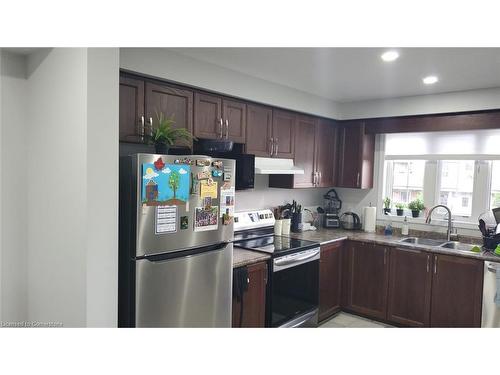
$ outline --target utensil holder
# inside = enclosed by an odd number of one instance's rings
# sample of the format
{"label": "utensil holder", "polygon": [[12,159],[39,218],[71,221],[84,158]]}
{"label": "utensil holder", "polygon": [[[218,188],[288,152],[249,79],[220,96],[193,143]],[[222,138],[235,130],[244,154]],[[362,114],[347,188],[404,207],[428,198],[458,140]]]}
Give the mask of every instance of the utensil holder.
{"label": "utensil holder", "polygon": [[281,230],[282,235],[288,235],[290,234],[291,224],[291,219],[283,219],[282,222],[282,232]]}
{"label": "utensil holder", "polygon": [[274,229],[274,235],[280,236],[282,235],[283,221],[284,220],[275,220]]}
{"label": "utensil holder", "polygon": [[295,233],[299,233],[302,232],[303,227],[302,220],[302,213],[294,213],[292,214],[291,223],[291,231]]}

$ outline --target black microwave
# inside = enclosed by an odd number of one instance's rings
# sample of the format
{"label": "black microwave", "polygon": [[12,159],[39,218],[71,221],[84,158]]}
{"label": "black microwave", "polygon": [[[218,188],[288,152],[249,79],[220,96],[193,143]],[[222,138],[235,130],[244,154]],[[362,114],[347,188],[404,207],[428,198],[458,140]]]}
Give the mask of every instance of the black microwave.
{"label": "black microwave", "polygon": [[226,153],[215,153],[211,152],[207,154],[213,157],[229,159],[232,159],[236,161],[235,170],[236,168],[235,179],[235,189],[237,190],[254,189],[255,171],[255,155],[251,154],[246,154],[230,152]]}
{"label": "black microwave", "polygon": [[255,155],[251,154],[237,154],[230,156],[230,158],[236,160],[236,169],[235,190],[254,189],[255,169]]}

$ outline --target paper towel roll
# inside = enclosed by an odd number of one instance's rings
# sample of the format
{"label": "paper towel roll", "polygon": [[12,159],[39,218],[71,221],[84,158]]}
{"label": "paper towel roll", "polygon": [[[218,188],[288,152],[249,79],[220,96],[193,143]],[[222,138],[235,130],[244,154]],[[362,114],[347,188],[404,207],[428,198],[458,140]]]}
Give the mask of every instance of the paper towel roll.
{"label": "paper towel roll", "polygon": [[370,207],[364,207],[363,210],[363,218],[364,216],[363,224],[363,228],[365,232],[375,232],[376,222],[376,214],[377,210],[376,207]]}

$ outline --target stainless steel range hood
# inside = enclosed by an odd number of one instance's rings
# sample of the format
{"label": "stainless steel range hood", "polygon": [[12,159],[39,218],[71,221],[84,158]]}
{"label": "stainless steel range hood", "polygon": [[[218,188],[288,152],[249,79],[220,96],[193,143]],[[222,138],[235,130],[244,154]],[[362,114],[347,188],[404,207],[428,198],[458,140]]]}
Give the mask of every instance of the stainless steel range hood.
{"label": "stainless steel range hood", "polygon": [[304,174],[304,170],[294,165],[293,159],[266,158],[260,157],[255,157],[255,174],[268,174],[266,175],[275,174]]}

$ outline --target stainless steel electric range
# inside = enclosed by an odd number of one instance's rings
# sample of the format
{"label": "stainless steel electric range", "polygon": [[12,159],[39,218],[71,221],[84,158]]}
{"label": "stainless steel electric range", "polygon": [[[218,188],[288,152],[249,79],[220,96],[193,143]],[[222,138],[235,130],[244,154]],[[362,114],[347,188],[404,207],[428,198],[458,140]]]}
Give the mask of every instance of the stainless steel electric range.
{"label": "stainless steel electric range", "polygon": [[271,256],[268,279],[268,285],[266,307],[266,327],[299,327],[316,326],[318,321],[319,271],[320,247],[319,243],[282,236],[274,236],[274,218],[271,210],[257,210],[236,213],[234,220],[234,247],[267,253]]}

